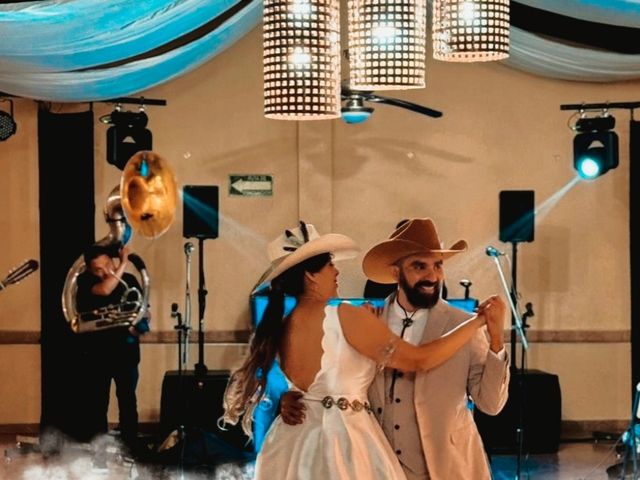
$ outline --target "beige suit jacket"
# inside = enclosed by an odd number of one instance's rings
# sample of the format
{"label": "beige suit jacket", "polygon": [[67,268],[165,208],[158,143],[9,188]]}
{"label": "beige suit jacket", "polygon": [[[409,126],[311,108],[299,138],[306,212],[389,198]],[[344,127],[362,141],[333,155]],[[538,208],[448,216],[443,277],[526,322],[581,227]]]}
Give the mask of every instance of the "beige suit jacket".
{"label": "beige suit jacket", "polygon": [[[417,445],[413,452],[404,451],[403,455],[424,455],[431,480],[483,480],[491,478],[488,460],[471,411],[468,407],[467,400],[469,394],[477,408],[489,415],[498,415],[508,399],[509,361],[502,361],[490,352],[486,327],[479,329],[475,337],[445,363],[429,371],[416,373],[413,407],[418,423],[422,445]],[[430,311],[422,342],[435,340],[470,317],[469,313],[449,305],[446,301],[440,300]],[[370,388],[369,397],[374,412],[380,422],[384,406],[384,375],[379,372]],[[389,306],[395,295],[386,299],[383,317],[385,320]],[[407,415],[407,421],[415,414],[413,409],[400,410]]]}

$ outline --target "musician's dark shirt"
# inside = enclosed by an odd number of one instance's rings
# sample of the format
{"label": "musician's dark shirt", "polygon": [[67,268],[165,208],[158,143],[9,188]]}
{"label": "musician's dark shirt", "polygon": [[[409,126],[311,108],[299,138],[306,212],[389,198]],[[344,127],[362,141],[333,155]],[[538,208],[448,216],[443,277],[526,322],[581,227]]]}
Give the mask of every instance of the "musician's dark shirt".
{"label": "musician's dark shirt", "polygon": [[[87,312],[110,305],[119,305],[125,301],[142,300],[142,289],[136,277],[128,272],[123,273],[122,280],[128,285],[129,289],[135,288],[138,292],[130,292],[127,299],[122,297],[127,289],[121,282],[108,296],[97,295],[91,292],[92,287],[101,282],[101,279],[86,270],[77,277],[76,309],[81,313]],[[139,341],[137,336],[130,334],[128,325],[93,331],[80,334],[87,349],[97,349],[103,351],[112,359],[117,360],[118,355],[122,355],[121,361],[136,364],[139,360]],[[135,326],[140,332],[148,331],[148,323],[145,318]]]}

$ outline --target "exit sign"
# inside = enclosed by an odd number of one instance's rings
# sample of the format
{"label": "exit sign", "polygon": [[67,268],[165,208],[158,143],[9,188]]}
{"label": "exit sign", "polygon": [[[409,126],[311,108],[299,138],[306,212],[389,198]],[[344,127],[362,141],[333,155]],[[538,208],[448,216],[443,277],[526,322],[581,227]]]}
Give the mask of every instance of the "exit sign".
{"label": "exit sign", "polygon": [[229,195],[236,196],[272,196],[273,192],[273,179],[272,175],[257,174],[239,175],[232,175],[229,176]]}

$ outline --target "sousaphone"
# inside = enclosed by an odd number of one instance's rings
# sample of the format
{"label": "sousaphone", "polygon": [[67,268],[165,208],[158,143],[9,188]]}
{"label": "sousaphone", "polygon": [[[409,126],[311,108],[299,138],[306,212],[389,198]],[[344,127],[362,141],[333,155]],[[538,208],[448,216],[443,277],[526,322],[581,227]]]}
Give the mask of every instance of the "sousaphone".
{"label": "sousaphone", "polygon": [[[130,158],[124,168],[119,185],[110,192],[104,208],[104,218],[110,229],[108,235],[95,243],[106,246],[113,245],[115,253],[117,247],[127,244],[134,232],[150,239],[154,239],[165,233],[174,221],[178,197],[178,189],[174,174],[162,157],[151,151],[140,151]],[[79,312],[76,306],[77,278],[86,268],[82,254],[74,263],[67,274],[62,295],[62,306],[65,317],[73,332],[81,333],[118,327],[135,325],[143,318],[148,306],[150,279],[144,263],[138,255],[130,254],[128,258],[138,271],[141,279],[142,293],[138,295],[131,295],[132,291],[127,289],[119,304],[111,305],[88,312]]]}

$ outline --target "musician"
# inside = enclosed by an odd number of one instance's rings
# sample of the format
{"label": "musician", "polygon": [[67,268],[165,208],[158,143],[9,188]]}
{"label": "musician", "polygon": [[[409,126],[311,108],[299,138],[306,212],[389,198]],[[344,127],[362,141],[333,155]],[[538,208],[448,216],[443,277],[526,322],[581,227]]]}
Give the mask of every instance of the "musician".
{"label": "musician", "polygon": [[[138,450],[138,420],[136,390],[139,376],[138,366],[140,361],[139,336],[149,331],[150,313],[147,304],[144,318],[133,326],[118,326],[81,334],[82,351],[83,361],[90,372],[87,386],[88,426],[91,438],[108,432],[108,421],[107,417],[110,392],[111,380],[115,381],[119,417],[120,439],[132,455]],[[124,245],[116,251],[113,245],[107,246],[94,244],[84,252],[85,270],[78,275],[76,301],[79,312],[87,312],[108,306],[117,306],[123,311],[131,311],[140,308],[139,301],[143,299],[142,287],[134,275],[125,271],[129,262],[128,258],[129,248]],[[116,254],[119,259],[117,264],[111,256]]]}

